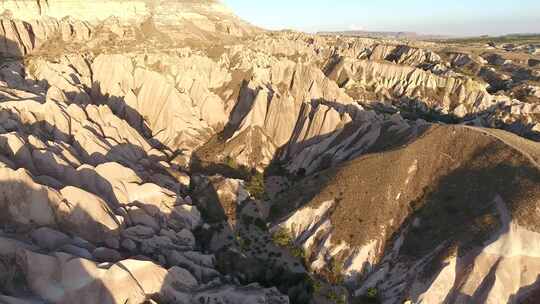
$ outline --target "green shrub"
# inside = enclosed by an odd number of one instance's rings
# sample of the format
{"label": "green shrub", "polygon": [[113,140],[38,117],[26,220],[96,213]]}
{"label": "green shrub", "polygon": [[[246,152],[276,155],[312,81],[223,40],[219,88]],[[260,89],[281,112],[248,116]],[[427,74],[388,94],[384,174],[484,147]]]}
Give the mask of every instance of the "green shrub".
{"label": "green shrub", "polygon": [[342,264],[338,259],[334,258],[332,258],[332,259],[329,266],[329,275],[328,279],[330,283],[337,285],[341,285],[344,281],[344,277],[342,273],[343,269],[343,265]]}
{"label": "green shrub", "polygon": [[237,236],[236,240],[239,246],[242,251],[247,251],[251,245],[251,240],[244,238],[240,236]]}
{"label": "green shrub", "polygon": [[379,292],[377,288],[376,287],[372,287],[367,290],[366,293],[358,297],[353,299],[352,303],[357,304],[380,304],[381,302]]}
{"label": "green shrub", "polygon": [[347,302],[347,298],[345,294],[343,294],[339,295],[338,293],[333,290],[328,293],[327,298],[331,301],[336,304],[346,304]]}
{"label": "green shrub", "polygon": [[291,254],[296,257],[302,260],[306,258],[306,255],[304,250],[302,247],[296,246],[293,245],[290,249]]}
{"label": "green shrub", "polygon": [[253,222],[254,225],[260,229],[264,231],[268,230],[267,229],[266,223],[260,218],[256,218]]}
{"label": "green shrub", "polygon": [[308,280],[308,284],[312,287],[313,291],[314,294],[317,295],[321,292],[322,286],[322,285],[320,281],[311,277],[309,277]]}
{"label": "green shrub", "polygon": [[226,156],[224,160],[225,165],[233,169],[238,169],[239,167],[239,166],[234,159],[229,156]]}
{"label": "green shrub", "polygon": [[291,235],[287,229],[285,228],[279,228],[272,236],[273,243],[281,247],[288,247],[293,243],[293,239]]}
{"label": "green shrub", "polygon": [[367,290],[366,296],[371,299],[377,299],[378,297],[378,289],[374,287],[372,287]]}
{"label": "green shrub", "polygon": [[246,185],[246,190],[256,199],[262,200],[267,199],[265,188],[264,174],[260,172],[256,172],[249,180]]}
{"label": "green shrub", "polygon": [[302,260],[306,259],[306,254],[303,248],[295,244],[293,237],[289,231],[285,228],[281,228],[272,235],[272,239],[275,244],[281,247],[288,249],[291,255]]}

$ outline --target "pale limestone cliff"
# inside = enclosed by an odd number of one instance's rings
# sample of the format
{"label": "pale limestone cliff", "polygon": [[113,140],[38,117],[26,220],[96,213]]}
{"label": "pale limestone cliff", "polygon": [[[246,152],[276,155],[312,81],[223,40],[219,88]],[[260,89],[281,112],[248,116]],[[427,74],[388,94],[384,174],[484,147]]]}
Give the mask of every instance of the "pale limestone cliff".
{"label": "pale limestone cliff", "polygon": [[[354,303],[375,292],[381,303],[519,303],[534,294],[538,284],[538,144],[519,136],[540,140],[538,66],[520,47],[498,46],[486,53],[448,49],[432,43],[312,35],[295,32],[261,32],[242,21],[216,1],[3,1],[0,7],[4,12],[0,28],[0,113],[0,209],[0,287],[0,303],[72,303],[84,295],[83,303],[145,303]],[[513,133],[479,127],[501,128]]]}

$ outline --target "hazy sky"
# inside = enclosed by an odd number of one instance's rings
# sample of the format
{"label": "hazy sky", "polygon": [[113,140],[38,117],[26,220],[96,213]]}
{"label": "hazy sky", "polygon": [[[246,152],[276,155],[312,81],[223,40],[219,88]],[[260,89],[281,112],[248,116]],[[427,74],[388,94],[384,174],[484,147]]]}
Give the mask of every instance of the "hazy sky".
{"label": "hazy sky", "polygon": [[403,31],[411,31],[427,34],[464,35],[501,34],[523,32],[540,32],[540,0],[448,0],[444,1],[430,0],[223,0],[226,4],[234,10],[236,14],[255,25],[270,29],[279,29],[288,28],[306,31],[335,30]]}

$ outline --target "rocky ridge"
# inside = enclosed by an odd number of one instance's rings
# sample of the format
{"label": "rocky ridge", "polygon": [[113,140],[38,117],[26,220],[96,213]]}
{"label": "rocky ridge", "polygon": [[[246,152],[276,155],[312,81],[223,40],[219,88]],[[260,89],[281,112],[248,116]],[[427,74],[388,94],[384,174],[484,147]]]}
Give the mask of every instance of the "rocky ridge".
{"label": "rocky ridge", "polygon": [[[0,300],[9,303],[71,303],[84,298],[85,303],[345,303],[356,301],[450,303],[519,303],[532,296],[537,286],[538,197],[540,148],[537,142],[540,110],[537,100],[538,65],[530,64],[536,57],[520,50],[502,51],[503,47],[450,50],[433,43],[316,36],[291,32],[263,32],[243,22],[216,2],[166,1],[151,5],[153,1],[100,1],[4,1],[2,61],[0,72],[0,204]],[[111,5],[110,15],[86,14],[89,5]],[[166,11],[179,11],[171,18],[158,18]]]}

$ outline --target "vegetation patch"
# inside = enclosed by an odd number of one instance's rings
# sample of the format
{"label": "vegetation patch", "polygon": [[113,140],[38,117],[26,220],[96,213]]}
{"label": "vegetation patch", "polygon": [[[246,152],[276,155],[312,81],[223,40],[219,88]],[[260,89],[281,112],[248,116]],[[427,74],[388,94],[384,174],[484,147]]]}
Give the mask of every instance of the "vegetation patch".
{"label": "vegetation patch", "polygon": [[268,196],[265,189],[265,183],[264,174],[260,172],[257,172],[251,176],[245,186],[246,186],[246,190],[256,199],[260,200],[264,200],[268,199]]}
{"label": "vegetation patch", "polygon": [[356,298],[352,300],[352,304],[378,304],[382,302],[380,298],[380,294],[378,289],[376,287],[372,287],[368,289],[364,295],[357,297]]}
{"label": "vegetation patch", "polygon": [[336,291],[332,290],[327,295],[328,300],[332,301],[332,303],[339,304],[347,304],[347,295],[345,294],[338,294]]}
{"label": "vegetation patch", "polygon": [[328,268],[323,270],[322,274],[330,284],[337,285],[341,285],[344,283],[343,266],[343,262],[339,259],[333,256],[328,264]]}
{"label": "vegetation patch", "polygon": [[294,243],[294,239],[290,231],[285,228],[280,228],[272,235],[272,239],[273,243],[280,247],[288,249],[291,254],[295,257],[300,259],[303,261],[306,259],[306,255],[305,251],[302,247],[298,246]]}

